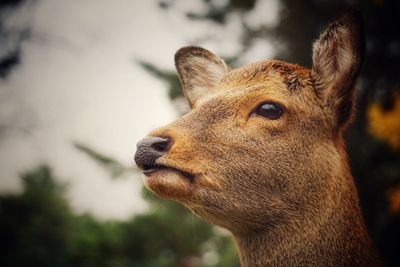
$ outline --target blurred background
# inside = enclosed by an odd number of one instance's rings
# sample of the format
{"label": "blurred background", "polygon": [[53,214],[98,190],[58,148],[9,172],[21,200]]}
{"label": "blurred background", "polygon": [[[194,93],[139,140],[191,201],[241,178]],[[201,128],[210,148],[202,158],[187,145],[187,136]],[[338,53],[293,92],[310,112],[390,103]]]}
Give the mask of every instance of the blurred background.
{"label": "blurred background", "polygon": [[233,67],[255,61],[275,58],[310,67],[312,42],[327,25],[345,9],[355,7],[363,12],[366,31],[366,56],[357,88],[358,116],[346,135],[347,145],[352,172],[355,177],[367,226],[384,260],[391,266],[400,266],[399,240],[400,236],[400,34],[397,18],[400,14],[400,1],[372,0],[320,0],[306,1],[284,0],[113,0],[87,0],[73,1],[51,0],[0,0],[0,266],[176,266],[180,267],[215,266],[240,266],[234,247],[227,232],[203,222],[179,204],[159,199],[144,189],[140,173],[132,163],[136,142],[153,129],[171,121],[189,109],[182,95],[173,62],[174,51],[185,45],[203,46],[221,56]]}

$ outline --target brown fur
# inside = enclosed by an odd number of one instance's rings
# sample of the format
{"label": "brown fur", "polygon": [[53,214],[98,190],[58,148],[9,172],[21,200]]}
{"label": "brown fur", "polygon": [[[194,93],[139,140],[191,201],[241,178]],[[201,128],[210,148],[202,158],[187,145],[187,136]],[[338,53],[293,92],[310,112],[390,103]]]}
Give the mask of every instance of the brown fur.
{"label": "brown fur", "polygon": [[[359,68],[361,54],[353,40],[362,41],[356,19],[345,17],[331,25],[315,44],[313,58],[314,68],[310,70],[280,61],[268,61],[255,63],[230,71],[220,58],[208,51],[200,48],[187,47],[177,52],[176,62],[185,94],[192,106],[192,111],[170,124],[152,132],[150,136],[169,137],[173,143],[165,155],[157,159],[156,163],[176,170],[163,168],[146,176],[145,184],[159,196],[179,201],[208,222],[221,226],[232,232],[240,255],[242,266],[376,266],[379,262],[364,225],[360,211],[357,193],[348,165],[341,133],[351,116],[354,99],[354,81]],[[275,101],[284,107],[283,116],[276,120],[270,120],[255,113],[256,108],[265,101]],[[343,56],[337,48],[345,49],[347,54]],[[190,174],[190,179],[182,173]]]}

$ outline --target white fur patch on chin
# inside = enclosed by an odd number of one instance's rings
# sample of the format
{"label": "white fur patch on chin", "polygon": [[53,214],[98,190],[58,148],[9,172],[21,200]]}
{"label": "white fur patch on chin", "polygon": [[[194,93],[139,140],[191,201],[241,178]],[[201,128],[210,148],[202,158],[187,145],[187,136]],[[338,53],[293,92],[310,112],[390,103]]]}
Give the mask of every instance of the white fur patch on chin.
{"label": "white fur patch on chin", "polygon": [[148,175],[144,177],[144,182],[145,186],[155,193],[161,197],[171,199],[178,199],[187,197],[193,192],[193,187],[190,181],[180,173],[176,171],[167,169],[163,169]]}

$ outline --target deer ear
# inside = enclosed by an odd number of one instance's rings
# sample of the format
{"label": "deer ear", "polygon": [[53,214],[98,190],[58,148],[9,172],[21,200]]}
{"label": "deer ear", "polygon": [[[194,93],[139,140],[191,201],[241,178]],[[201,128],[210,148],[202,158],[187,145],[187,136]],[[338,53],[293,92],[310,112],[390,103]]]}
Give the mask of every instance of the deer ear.
{"label": "deer ear", "polygon": [[215,85],[229,70],[229,68],[222,59],[205,49],[198,47],[184,47],[177,51],[175,55],[175,64],[178,71],[183,91],[191,106],[193,106],[196,101],[207,94],[216,90]]}
{"label": "deer ear", "polygon": [[327,29],[322,33],[317,41],[315,41],[313,48],[313,65],[311,71],[311,75],[316,93],[324,106],[332,109],[335,118],[335,122],[338,130],[343,129],[351,119],[354,112],[354,84],[361,65],[364,49],[364,39],[361,14],[355,13],[348,13],[336,21],[329,25]]}

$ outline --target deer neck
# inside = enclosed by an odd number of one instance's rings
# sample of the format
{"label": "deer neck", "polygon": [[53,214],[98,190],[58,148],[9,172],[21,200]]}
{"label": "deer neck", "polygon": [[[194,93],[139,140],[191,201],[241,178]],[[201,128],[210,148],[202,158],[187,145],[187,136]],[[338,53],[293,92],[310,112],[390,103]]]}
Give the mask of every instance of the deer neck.
{"label": "deer neck", "polygon": [[260,229],[243,233],[233,233],[239,253],[242,267],[259,266],[380,266],[379,261],[363,221],[359,206],[357,193],[350,174],[346,179],[348,188],[341,194],[334,194],[331,208],[315,212],[311,212],[300,220],[291,221],[286,224],[277,226],[273,228]]}

